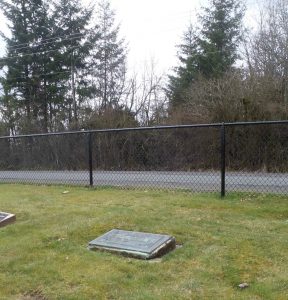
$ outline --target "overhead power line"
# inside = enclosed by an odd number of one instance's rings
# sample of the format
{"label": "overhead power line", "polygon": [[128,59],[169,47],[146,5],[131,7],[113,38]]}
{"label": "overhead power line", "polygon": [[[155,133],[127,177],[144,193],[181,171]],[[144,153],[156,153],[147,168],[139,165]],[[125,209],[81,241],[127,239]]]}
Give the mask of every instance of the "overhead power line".
{"label": "overhead power line", "polygon": [[10,51],[11,49],[14,50],[18,51],[19,50],[31,49],[36,48],[40,46],[46,46],[52,43],[56,43],[66,41],[77,39],[82,36],[75,36],[77,37],[72,37],[63,39],[56,41],[45,42],[45,43],[34,44],[30,46],[27,46],[14,49],[10,47],[9,46]]}
{"label": "overhead power line", "polygon": [[[38,54],[44,54],[54,52],[59,50],[59,48],[57,49],[49,50],[45,51],[41,51],[32,53],[23,54],[9,57],[8,55],[8,57],[4,57],[0,58],[0,61],[8,60],[10,59],[21,58],[29,56],[32,56]],[[83,46],[77,45],[79,46],[75,46],[66,48],[67,51],[75,49],[82,47]]]}
{"label": "overhead power line", "polygon": [[63,74],[67,73],[71,73],[71,70],[67,70],[67,71],[56,72],[46,73],[37,74],[32,76],[22,77],[12,77],[8,78],[8,80],[21,79],[25,79],[23,80],[38,78],[48,76]]}
{"label": "overhead power line", "polygon": [[[64,39],[71,37],[77,38],[83,36],[87,35],[88,32],[84,33],[76,33],[69,35],[65,35],[53,37],[47,39],[43,39],[39,42],[37,46],[37,41],[36,43],[36,47],[42,44],[41,43],[49,41],[53,41],[59,39],[59,38]],[[9,49],[12,49],[27,45],[27,47],[32,47],[29,45],[34,43],[30,41],[31,42],[17,44],[9,47]]]}

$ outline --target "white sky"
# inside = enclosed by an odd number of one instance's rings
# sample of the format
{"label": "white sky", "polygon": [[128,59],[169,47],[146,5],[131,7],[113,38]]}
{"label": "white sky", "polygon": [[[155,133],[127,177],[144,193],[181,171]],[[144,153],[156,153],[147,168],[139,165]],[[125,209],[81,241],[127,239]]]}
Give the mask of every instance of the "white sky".
{"label": "white sky", "polygon": [[[187,0],[173,0],[169,1],[165,0],[147,0],[143,1],[123,0],[111,0],[111,3],[115,10],[121,25],[121,32],[126,38],[129,46],[130,54],[130,67],[138,67],[149,61],[153,60],[160,69],[164,70],[174,65],[176,56],[176,50],[175,46],[180,40],[181,35],[190,22],[196,22],[196,11],[200,6],[200,0],[189,1]],[[202,3],[207,2],[202,0]]]}
{"label": "white sky", "polygon": [[[165,73],[177,64],[176,51],[177,53],[176,45],[180,43],[182,35],[191,21],[193,23],[197,21],[197,14],[203,6],[207,6],[209,0],[146,0],[142,1],[138,0],[110,0],[112,7],[115,11],[117,20],[121,25],[121,33],[128,43],[129,47],[129,63],[130,69],[140,69],[145,63],[149,63],[152,59],[155,63],[158,71]],[[263,5],[266,0],[242,0],[246,2],[247,10],[244,21],[246,26],[252,28],[256,26],[255,22],[259,15],[259,8]]]}
{"label": "white sky", "polygon": [[[207,5],[208,0],[119,0],[110,0],[112,8],[116,11],[116,19],[121,25],[121,36],[125,38],[129,49],[129,70],[142,68],[145,62],[149,63],[152,59],[155,63],[159,72],[166,72],[177,64],[176,53],[176,45],[179,44],[182,35],[190,21],[196,23],[196,15],[199,11],[201,6]],[[259,13],[259,8],[267,0],[246,0],[247,11],[245,19],[246,26],[253,27]],[[0,29],[5,31],[5,20],[0,13]],[[0,42],[0,55],[4,55],[4,45]],[[89,3],[91,0],[81,0],[85,3]]]}

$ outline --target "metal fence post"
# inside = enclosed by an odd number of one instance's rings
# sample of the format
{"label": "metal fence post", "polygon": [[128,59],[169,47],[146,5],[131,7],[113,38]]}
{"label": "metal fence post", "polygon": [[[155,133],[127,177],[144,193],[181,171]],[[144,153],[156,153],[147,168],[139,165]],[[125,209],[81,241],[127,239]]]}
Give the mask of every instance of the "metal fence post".
{"label": "metal fence post", "polygon": [[221,128],[221,197],[225,197],[225,179],[226,171],[226,140],[225,127],[225,123],[222,123]]}
{"label": "metal fence post", "polygon": [[88,134],[88,155],[89,169],[89,173],[90,185],[92,188],[93,184],[93,163],[92,150],[93,142],[92,138],[92,134],[90,131]]}

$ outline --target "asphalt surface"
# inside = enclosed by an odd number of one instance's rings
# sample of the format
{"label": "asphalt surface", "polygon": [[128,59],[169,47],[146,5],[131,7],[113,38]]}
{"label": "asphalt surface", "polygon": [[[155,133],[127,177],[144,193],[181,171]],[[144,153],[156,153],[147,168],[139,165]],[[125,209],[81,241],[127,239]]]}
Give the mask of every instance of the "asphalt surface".
{"label": "asphalt surface", "polygon": [[[94,171],[93,176],[94,186],[111,186],[137,188],[168,188],[175,189],[175,188],[192,190],[193,191],[211,191],[220,192],[221,180],[220,172],[172,172],[140,171]],[[226,172],[226,191],[249,191],[288,194],[288,173],[283,174],[273,173],[254,173]],[[89,185],[89,175],[88,171],[0,171],[0,182],[5,183],[26,183],[49,184]]]}

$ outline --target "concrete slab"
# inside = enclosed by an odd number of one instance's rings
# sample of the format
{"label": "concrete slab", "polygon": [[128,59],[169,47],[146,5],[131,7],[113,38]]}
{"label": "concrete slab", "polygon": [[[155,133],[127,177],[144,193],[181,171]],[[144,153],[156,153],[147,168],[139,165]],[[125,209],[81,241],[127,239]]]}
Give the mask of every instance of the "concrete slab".
{"label": "concrete slab", "polygon": [[176,242],[174,237],[167,235],[157,234],[138,232],[114,229],[101,236],[89,242],[88,248],[91,250],[101,250],[118,253],[126,256],[138,258],[143,259],[150,259],[162,256],[176,247]]}
{"label": "concrete slab", "polygon": [[0,212],[0,227],[3,227],[16,221],[16,216],[13,214],[8,213],[4,212]]}

